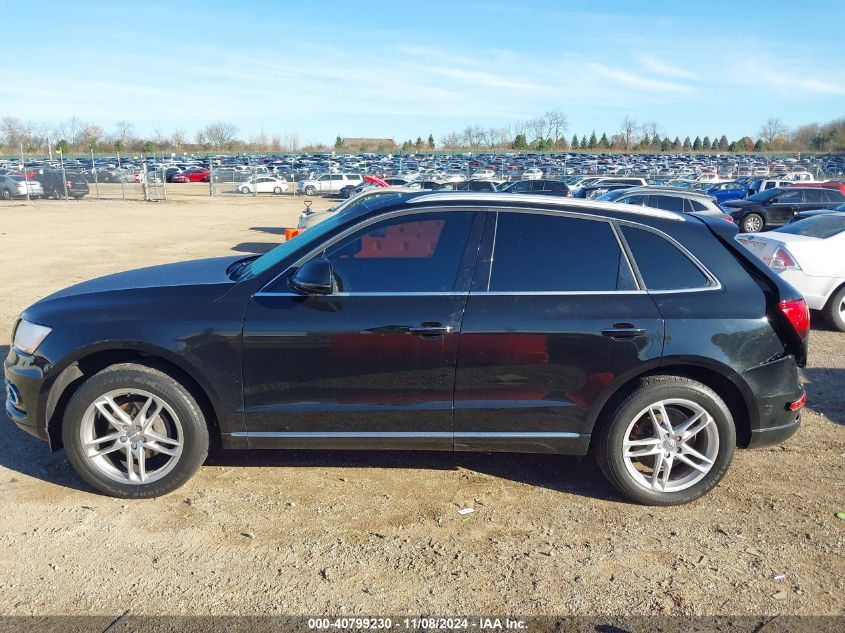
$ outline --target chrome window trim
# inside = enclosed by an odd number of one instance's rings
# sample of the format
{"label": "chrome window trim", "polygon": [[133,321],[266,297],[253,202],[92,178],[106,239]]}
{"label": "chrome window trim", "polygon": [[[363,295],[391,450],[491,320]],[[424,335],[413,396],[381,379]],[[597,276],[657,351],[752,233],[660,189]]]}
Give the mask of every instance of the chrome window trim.
{"label": "chrome window trim", "polygon": [[351,297],[355,296],[368,297],[388,297],[399,296],[418,297],[441,296],[517,296],[580,296],[603,295],[643,295],[650,294],[645,290],[621,290],[619,291],[461,291],[439,292],[386,292],[334,293],[327,295],[305,295],[294,292],[258,292],[253,296],[258,297],[288,296],[305,298],[315,296],[329,299],[333,297]]}

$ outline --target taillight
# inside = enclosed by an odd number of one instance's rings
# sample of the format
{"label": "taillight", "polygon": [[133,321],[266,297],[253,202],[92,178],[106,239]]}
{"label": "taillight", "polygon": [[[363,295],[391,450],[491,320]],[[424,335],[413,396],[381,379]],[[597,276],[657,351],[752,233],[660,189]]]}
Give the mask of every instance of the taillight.
{"label": "taillight", "polygon": [[794,329],[799,338],[804,339],[810,331],[810,316],[809,309],[804,299],[779,302],[779,306],[781,311],[790,323]]}
{"label": "taillight", "polygon": [[66,184],[67,187],[70,188],[72,187],[72,183],[71,181],[67,181]]}
{"label": "taillight", "polygon": [[769,267],[774,270],[785,270],[800,269],[800,267],[786,248],[782,247],[778,247],[768,262]]}

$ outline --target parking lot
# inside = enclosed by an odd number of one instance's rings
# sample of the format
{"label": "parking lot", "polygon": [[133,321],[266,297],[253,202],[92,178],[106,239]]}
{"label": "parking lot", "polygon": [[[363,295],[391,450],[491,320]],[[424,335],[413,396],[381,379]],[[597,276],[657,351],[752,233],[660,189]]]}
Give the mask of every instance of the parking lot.
{"label": "parking lot", "polygon": [[[845,335],[818,325],[811,334],[810,362],[804,374],[810,403],[800,433],[781,446],[737,453],[725,479],[712,493],[691,505],[667,508],[644,507],[622,501],[589,459],[507,454],[341,453],[292,452],[214,453],[196,477],[174,494],[153,500],[125,501],[92,493],[59,454],[5,421],[0,427],[0,607],[4,614],[154,614],[415,613],[462,614],[506,611],[516,614],[673,614],[677,615],[842,614],[845,610],[845,523],[834,516],[845,504]],[[29,303],[72,283],[109,273],[170,261],[264,251],[279,243],[303,206],[302,198],[207,198],[208,184],[174,185],[168,202],[70,201],[0,203],[0,288],[0,326],[10,331],[14,319]],[[313,209],[329,207],[331,200],[314,199]],[[8,335],[0,344],[3,358],[8,350]]]}

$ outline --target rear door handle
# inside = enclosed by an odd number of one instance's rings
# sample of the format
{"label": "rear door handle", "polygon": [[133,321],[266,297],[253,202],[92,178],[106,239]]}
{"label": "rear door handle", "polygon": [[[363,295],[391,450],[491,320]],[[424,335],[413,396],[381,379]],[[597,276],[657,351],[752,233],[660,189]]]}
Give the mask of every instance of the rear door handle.
{"label": "rear door handle", "polygon": [[621,324],[616,324],[611,328],[605,329],[601,331],[602,335],[612,338],[623,339],[629,339],[644,335],[646,333],[645,329],[636,327],[633,325],[625,323],[619,323]]}
{"label": "rear door handle", "polygon": [[454,327],[436,322],[423,322],[418,326],[409,328],[409,333],[422,337],[436,337],[443,336],[452,332]]}

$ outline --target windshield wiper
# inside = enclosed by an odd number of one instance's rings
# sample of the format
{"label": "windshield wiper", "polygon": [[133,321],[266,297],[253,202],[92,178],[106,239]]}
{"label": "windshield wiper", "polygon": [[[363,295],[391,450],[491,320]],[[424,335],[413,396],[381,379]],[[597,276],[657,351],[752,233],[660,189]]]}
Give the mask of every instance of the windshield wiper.
{"label": "windshield wiper", "polygon": [[238,260],[229,265],[226,272],[228,277],[233,280],[239,280],[240,274],[248,264],[260,257],[261,256],[256,254]]}

